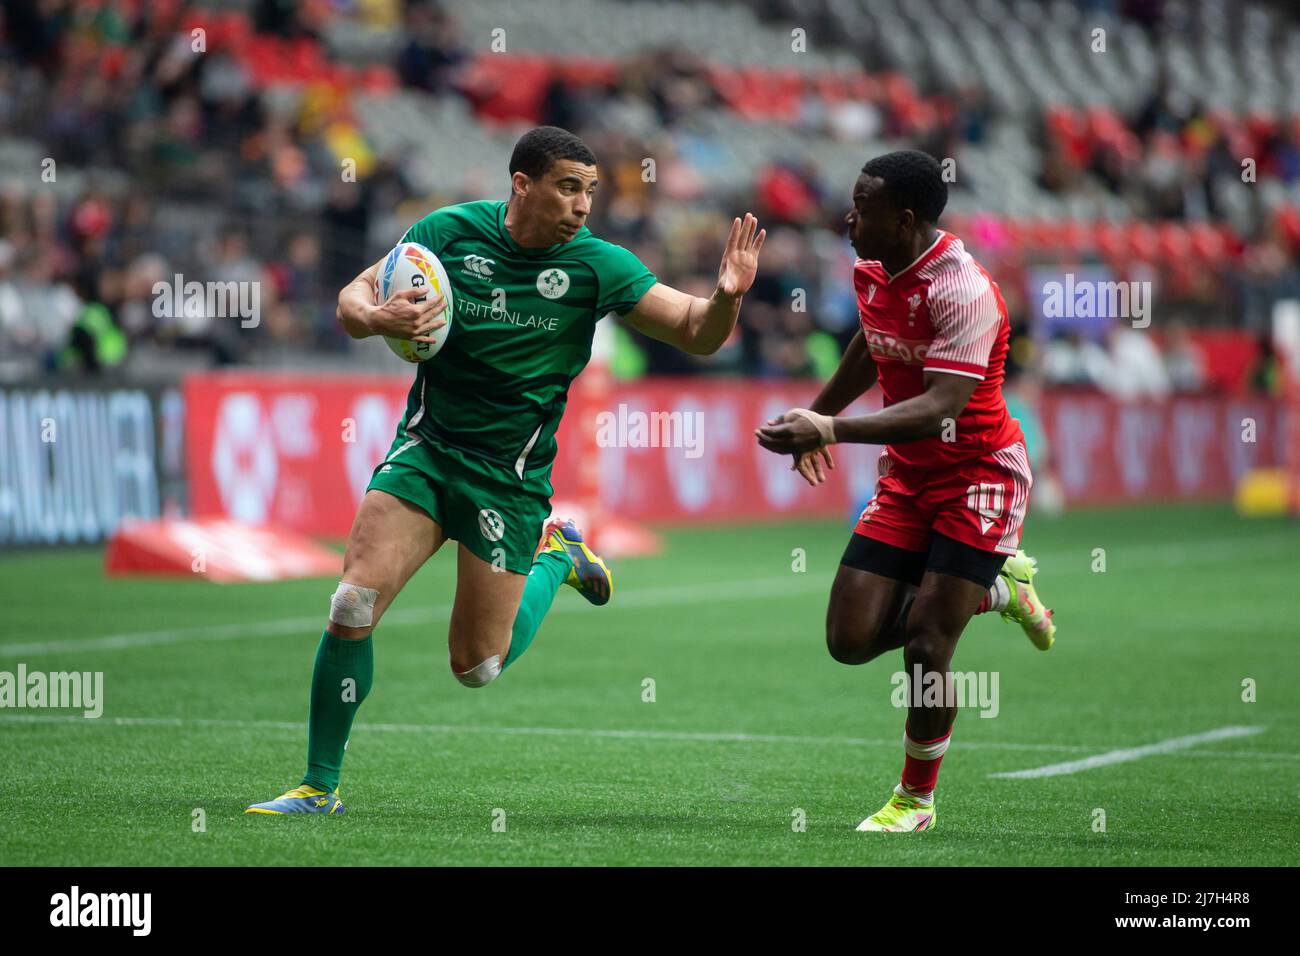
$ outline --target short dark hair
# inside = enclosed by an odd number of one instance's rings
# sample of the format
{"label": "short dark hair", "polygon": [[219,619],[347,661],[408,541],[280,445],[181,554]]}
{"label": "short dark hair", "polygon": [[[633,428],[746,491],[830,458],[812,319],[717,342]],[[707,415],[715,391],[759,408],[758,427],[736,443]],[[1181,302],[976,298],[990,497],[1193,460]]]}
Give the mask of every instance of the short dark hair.
{"label": "short dark hair", "polygon": [[911,209],[918,220],[930,223],[936,223],[947,203],[948,191],[939,162],[932,155],[916,150],[900,150],[879,156],[868,161],[862,168],[862,173],[870,177],[883,179],[885,194],[901,209]]}
{"label": "short dark hair", "polygon": [[556,160],[567,159],[594,166],[597,158],[581,139],[569,131],[553,126],[539,126],[524,134],[515,145],[509,165],[509,171],[512,177],[517,172],[521,172],[534,179],[542,177]]}

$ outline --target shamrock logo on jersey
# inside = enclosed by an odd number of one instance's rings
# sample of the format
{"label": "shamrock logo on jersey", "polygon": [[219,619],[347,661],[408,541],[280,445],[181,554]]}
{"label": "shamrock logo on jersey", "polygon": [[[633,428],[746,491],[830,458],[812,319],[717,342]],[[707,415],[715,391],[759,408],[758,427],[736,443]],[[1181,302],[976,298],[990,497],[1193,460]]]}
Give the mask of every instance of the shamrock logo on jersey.
{"label": "shamrock logo on jersey", "polygon": [[553,268],[539,273],[536,283],[538,291],[542,296],[550,300],[558,299],[568,290],[570,282],[569,277],[566,272],[557,268]]}
{"label": "shamrock logo on jersey", "polygon": [[478,515],[479,529],[484,538],[490,541],[500,541],[504,535],[505,529],[503,520],[497,512],[491,509],[482,509]]}

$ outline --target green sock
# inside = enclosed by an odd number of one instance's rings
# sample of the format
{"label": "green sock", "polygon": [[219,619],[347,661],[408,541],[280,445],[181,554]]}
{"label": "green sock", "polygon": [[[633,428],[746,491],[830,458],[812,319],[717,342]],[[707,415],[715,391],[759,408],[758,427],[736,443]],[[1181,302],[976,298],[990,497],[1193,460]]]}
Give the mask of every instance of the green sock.
{"label": "green sock", "polygon": [[339,638],[326,631],[318,647],[312,681],[309,716],[308,768],[302,784],[329,792],[338,788],[344,751],[356,713],[373,684],[373,647],[371,634],[357,641]]}
{"label": "green sock", "polygon": [[512,638],[508,653],[502,665],[503,670],[519,657],[528,649],[553,601],[554,597],[572,569],[572,561],[568,556],[553,552],[543,552],[534,562],[530,571],[512,629]]}

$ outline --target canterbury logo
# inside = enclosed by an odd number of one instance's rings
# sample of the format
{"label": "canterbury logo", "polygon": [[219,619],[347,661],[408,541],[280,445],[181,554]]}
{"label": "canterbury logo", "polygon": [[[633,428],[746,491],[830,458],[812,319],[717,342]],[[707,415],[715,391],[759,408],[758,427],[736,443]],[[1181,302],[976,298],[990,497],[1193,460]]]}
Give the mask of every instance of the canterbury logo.
{"label": "canterbury logo", "polygon": [[495,261],[484,257],[473,255],[469,255],[464,258],[463,263],[466,270],[472,274],[481,278],[490,278],[493,274],[493,266],[495,266]]}

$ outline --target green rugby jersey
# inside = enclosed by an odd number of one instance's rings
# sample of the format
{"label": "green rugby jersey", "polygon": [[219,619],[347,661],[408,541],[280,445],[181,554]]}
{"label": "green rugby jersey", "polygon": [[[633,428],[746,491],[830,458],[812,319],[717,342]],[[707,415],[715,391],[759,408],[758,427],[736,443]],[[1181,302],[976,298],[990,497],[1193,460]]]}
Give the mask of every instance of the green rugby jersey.
{"label": "green rugby jersey", "polygon": [[525,249],[516,244],[505,227],[505,201],[478,201],[440,208],[411,226],[402,240],[422,244],[438,255],[452,282],[454,316],[450,332],[438,355],[419,365],[407,402],[406,427],[409,434],[435,440],[469,455],[509,467],[521,480],[549,472],[557,450],[555,438],[571,381],[589,362],[596,322],[611,310],[625,315],[657,280],[631,251],[593,236],[585,226],[569,241],[544,249]]}

